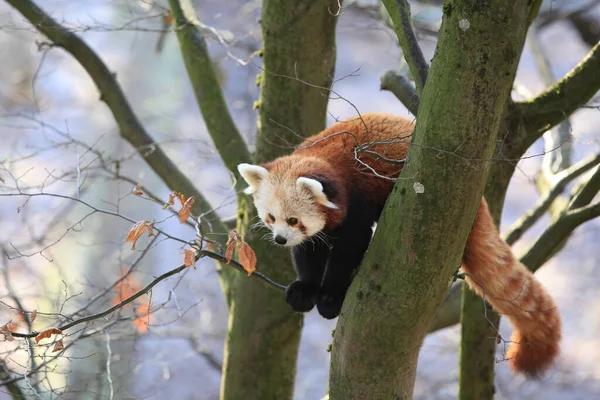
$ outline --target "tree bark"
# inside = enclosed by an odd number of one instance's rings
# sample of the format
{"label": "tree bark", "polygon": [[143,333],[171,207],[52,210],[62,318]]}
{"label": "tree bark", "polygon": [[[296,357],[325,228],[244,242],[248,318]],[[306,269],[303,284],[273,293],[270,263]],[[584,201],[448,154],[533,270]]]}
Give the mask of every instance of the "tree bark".
{"label": "tree bark", "polygon": [[[262,73],[258,77],[261,93],[257,104],[259,109],[259,125],[254,163],[266,162],[292,150],[303,138],[324,129],[328,97],[334,71],[335,55],[335,34],[337,1],[323,0],[264,0],[261,21],[264,41]],[[293,395],[297,354],[303,320],[301,315],[293,312],[286,303],[282,294],[240,274],[232,281],[230,297],[231,302],[229,328],[226,343],[221,393],[221,399],[291,399]],[[248,197],[241,196],[238,207],[238,228],[257,254],[258,269],[277,282],[290,283],[295,277],[287,251],[273,246],[261,239],[264,232],[246,231],[245,227],[256,215]]]}
{"label": "tree bark", "polygon": [[[516,70],[519,56],[525,37],[531,5],[517,0],[498,2],[456,1],[446,2],[439,42],[419,107],[416,130],[406,166],[389,199],[368,252],[346,298],[334,337],[330,382],[330,399],[411,399],[412,395],[419,349],[436,310],[448,288],[451,276],[459,267],[464,246],[482,195],[488,164]],[[425,192],[419,195],[413,188],[415,181],[424,184]]]}

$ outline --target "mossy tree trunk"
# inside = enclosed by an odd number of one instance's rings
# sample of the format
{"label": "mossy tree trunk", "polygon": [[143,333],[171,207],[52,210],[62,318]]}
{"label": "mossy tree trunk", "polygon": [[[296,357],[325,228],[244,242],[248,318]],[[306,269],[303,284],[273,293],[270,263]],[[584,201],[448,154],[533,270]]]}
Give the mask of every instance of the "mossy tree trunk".
{"label": "mossy tree trunk", "polygon": [[[415,134],[406,166],[389,199],[368,252],[346,298],[334,337],[330,381],[330,399],[411,399],[419,350],[423,338],[439,304],[447,290],[451,277],[460,265],[463,249],[482,195],[488,164],[513,80],[527,28],[530,3],[516,0],[495,2],[454,0],[446,3],[437,49],[420,103]],[[423,184],[426,192],[419,194],[413,188],[415,181]]]}
{"label": "mossy tree trunk", "polygon": [[[339,6],[337,1],[323,0],[264,0],[261,21],[264,42],[262,71],[257,79],[261,89],[258,103],[259,125],[254,163],[264,163],[289,152],[305,137],[325,128],[326,110],[335,61],[335,29],[337,18],[332,12]],[[234,278],[230,288],[230,318],[226,346],[221,392],[221,399],[236,400],[291,399],[293,395],[297,354],[303,320],[301,315],[293,312],[285,302],[283,294],[240,274]],[[240,196],[238,210],[238,229],[256,252],[259,270],[277,282],[290,283],[295,279],[288,252],[274,247],[260,238],[263,233],[246,229],[248,222],[256,216],[249,197]]]}

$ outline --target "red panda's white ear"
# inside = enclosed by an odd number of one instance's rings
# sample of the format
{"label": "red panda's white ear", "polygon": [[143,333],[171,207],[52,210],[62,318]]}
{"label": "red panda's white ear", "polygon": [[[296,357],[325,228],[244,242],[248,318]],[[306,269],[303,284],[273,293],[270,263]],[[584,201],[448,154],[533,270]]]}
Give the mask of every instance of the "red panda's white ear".
{"label": "red panda's white ear", "polygon": [[236,166],[240,174],[248,184],[250,186],[244,190],[244,193],[249,194],[255,193],[259,186],[261,182],[268,174],[268,170],[266,168],[256,165],[252,165],[243,163]]}
{"label": "red panda's white ear", "polygon": [[318,181],[314,179],[303,177],[297,178],[296,184],[299,189],[309,191],[315,198],[318,203],[323,205],[329,208],[336,209],[339,207],[333,203],[329,201],[323,190],[322,184]]}

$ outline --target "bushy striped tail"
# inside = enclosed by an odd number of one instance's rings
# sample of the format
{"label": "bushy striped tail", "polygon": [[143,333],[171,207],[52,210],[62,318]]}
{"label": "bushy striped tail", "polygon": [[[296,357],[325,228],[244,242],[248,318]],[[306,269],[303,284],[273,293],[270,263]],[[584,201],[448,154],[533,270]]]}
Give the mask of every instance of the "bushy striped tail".
{"label": "bushy striped tail", "polygon": [[515,258],[509,245],[501,238],[488,209],[487,202],[483,200],[478,210],[472,231],[467,242],[462,268],[467,275],[466,281],[470,287],[492,305],[495,310],[510,320],[514,330],[507,356],[510,365],[514,371],[523,373],[530,377],[534,378],[540,375],[551,366],[559,352],[559,343],[561,336],[561,322],[559,313],[552,298],[528,269]]}

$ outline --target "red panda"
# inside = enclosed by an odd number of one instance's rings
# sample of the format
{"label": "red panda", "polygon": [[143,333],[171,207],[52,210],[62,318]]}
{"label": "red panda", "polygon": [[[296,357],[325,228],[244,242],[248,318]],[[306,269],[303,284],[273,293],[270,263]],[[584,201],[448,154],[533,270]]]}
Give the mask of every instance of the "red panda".
{"label": "red panda", "polygon": [[[323,317],[330,319],[338,316],[355,269],[359,266],[371,239],[373,226],[379,217],[408,151],[413,129],[413,122],[393,115],[367,114],[358,118],[340,122],[307,139],[291,154],[262,165],[239,164],[238,170],[249,186],[245,192],[253,195],[254,203],[262,223],[271,230],[275,244],[290,247],[298,278],[286,290],[286,300],[296,312],[308,312],[315,306]],[[529,270],[518,261],[496,228],[483,198],[465,248],[461,269],[467,274],[466,283],[481,296],[485,290],[485,298],[495,309],[510,320],[514,328],[508,355],[512,369],[534,378],[545,371],[558,356],[562,322],[554,301]]]}

